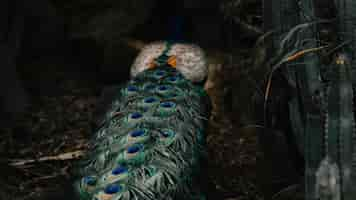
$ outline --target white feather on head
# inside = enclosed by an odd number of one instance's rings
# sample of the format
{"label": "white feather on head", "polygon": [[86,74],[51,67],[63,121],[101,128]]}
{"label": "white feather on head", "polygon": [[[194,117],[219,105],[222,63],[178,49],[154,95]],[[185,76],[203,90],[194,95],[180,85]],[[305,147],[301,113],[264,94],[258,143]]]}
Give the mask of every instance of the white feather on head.
{"label": "white feather on head", "polygon": [[[194,44],[178,43],[172,45],[171,49],[167,53],[168,56],[176,56],[176,69],[182,73],[184,77],[194,82],[198,82],[202,81],[206,78],[208,74],[208,70],[207,61],[204,51],[198,46]],[[144,46],[140,53],[136,58],[131,67],[131,77],[135,77],[139,73],[145,70],[149,69],[152,60],[160,56],[166,48],[166,42],[162,41],[157,41]]]}

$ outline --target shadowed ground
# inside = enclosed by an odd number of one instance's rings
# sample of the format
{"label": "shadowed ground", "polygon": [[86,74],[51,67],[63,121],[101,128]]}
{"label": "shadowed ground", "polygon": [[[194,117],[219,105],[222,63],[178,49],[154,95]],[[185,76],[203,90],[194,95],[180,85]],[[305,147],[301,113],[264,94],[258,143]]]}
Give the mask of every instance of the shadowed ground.
{"label": "shadowed ground", "polygon": [[[5,118],[0,126],[0,162],[1,166],[0,185],[0,199],[26,200],[31,199],[42,199],[50,193],[61,193],[70,183],[70,170],[76,158],[67,153],[85,150],[87,141],[95,124],[95,119],[103,103],[100,97],[103,91],[113,83],[119,83],[128,79],[128,67],[133,60],[137,52],[117,44],[112,45],[109,49],[88,39],[71,42],[71,49],[66,55],[47,58],[43,57],[22,64],[19,68],[27,89],[32,100],[32,105],[26,114],[13,125],[7,123]],[[253,128],[241,129],[241,124],[245,123],[245,117],[241,110],[245,105],[243,100],[237,99],[242,94],[251,92],[252,87],[239,80],[241,69],[249,66],[247,61],[252,59],[247,54],[254,40],[245,40],[240,36],[247,33],[237,31],[241,29],[231,29],[231,35],[223,36],[233,51],[233,60],[217,56],[214,64],[211,68],[208,91],[213,101],[214,109],[210,121],[207,137],[209,156],[209,161],[206,167],[209,184],[208,199],[237,200],[251,200],[260,199],[257,190],[256,169],[257,143],[256,134]],[[250,17],[242,11],[227,10],[245,16],[241,19],[252,23],[255,19]],[[18,159],[26,163],[17,163],[17,167],[6,167],[5,163]],[[198,18],[195,23],[201,25],[195,29],[212,29]],[[201,38],[202,46],[209,48],[209,34]],[[32,162],[27,159],[41,159],[42,161]],[[211,48],[220,48],[219,45],[212,44]],[[200,36],[199,32],[195,32],[196,37]],[[251,16],[257,13],[253,9]],[[232,91],[238,91],[239,94],[233,94]],[[221,40],[217,39],[216,43],[220,44]],[[148,40],[153,39],[147,36]]]}

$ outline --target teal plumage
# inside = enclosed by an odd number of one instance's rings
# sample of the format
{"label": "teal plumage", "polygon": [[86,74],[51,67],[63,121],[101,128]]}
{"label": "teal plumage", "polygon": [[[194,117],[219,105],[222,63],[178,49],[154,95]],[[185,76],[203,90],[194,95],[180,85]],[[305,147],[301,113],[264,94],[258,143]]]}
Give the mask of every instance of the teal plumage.
{"label": "teal plumage", "polygon": [[92,137],[90,152],[78,165],[77,170],[79,177],[75,184],[76,190],[82,200],[131,200],[135,199],[146,200],[152,199],[157,200],[190,200],[200,199],[204,197],[199,186],[201,164],[205,154],[205,139],[204,132],[210,110],[210,100],[203,88],[186,79],[178,70],[167,66],[161,66],[153,69],[149,69],[141,72],[127,83],[117,88],[117,95],[113,100],[98,130]]}

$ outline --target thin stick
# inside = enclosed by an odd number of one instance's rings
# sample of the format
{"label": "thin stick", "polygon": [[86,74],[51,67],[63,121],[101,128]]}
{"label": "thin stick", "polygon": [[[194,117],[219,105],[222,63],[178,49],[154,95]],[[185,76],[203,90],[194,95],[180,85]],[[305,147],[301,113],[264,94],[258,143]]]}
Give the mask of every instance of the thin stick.
{"label": "thin stick", "polygon": [[38,162],[51,161],[68,160],[77,159],[84,155],[84,151],[80,150],[77,151],[64,153],[54,156],[50,156],[42,157],[38,159],[17,160],[16,159],[12,160],[12,162],[8,165],[15,166],[19,166],[26,165]]}

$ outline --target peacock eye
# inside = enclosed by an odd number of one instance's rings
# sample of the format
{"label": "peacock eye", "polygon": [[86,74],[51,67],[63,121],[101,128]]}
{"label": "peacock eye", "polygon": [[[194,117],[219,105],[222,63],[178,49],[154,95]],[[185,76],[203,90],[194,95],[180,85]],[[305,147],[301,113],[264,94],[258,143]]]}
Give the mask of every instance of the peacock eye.
{"label": "peacock eye", "polygon": [[120,166],[116,167],[112,172],[112,175],[117,175],[122,174],[128,171],[128,169],[127,168],[122,166]]}
{"label": "peacock eye", "polygon": [[173,82],[177,81],[177,77],[170,77],[168,80],[172,82]]}
{"label": "peacock eye", "polygon": [[163,91],[164,91],[168,90],[168,87],[163,85],[164,86],[160,86],[158,89],[158,90]]}
{"label": "peacock eye", "polygon": [[170,94],[173,88],[172,86],[168,85],[160,85],[159,87],[158,85],[157,92],[161,95],[166,96]]}
{"label": "peacock eye", "polygon": [[175,103],[171,102],[164,102],[160,104],[161,107],[166,108],[171,108],[175,107]]}
{"label": "peacock eye", "polygon": [[136,86],[131,85],[127,87],[127,91],[132,92],[137,92],[138,91],[138,87]]}
{"label": "peacock eye", "polygon": [[159,70],[155,72],[155,76],[158,78],[159,78],[165,75],[167,73],[163,72],[165,71]]}
{"label": "peacock eye", "polygon": [[157,101],[157,99],[153,97],[149,97],[144,99],[144,103],[153,103]]}
{"label": "peacock eye", "polygon": [[160,135],[159,139],[160,143],[164,145],[164,146],[168,146],[174,142],[175,140],[176,131],[175,133],[173,130],[169,129],[164,129],[159,131]]}
{"label": "peacock eye", "polygon": [[104,189],[104,193],[107,194],[115,194],[121,191],[122,189],[123,188],[119,185],[113,184],[114,185],[109,185]]}
{"label": "peacock eye", "polygon": [[166,138],[166,137],[170,137],[169,136],[168,132],[162,132],[161,135]]}
{"label": "peacock eye", "polygon": [[176,104],[173,102],[167,101],[169,102],[162,102],[157,110],[157,114],[162,117],[165,117],[170,116],[175,113],[176,109]]}
{"label": "peacock eye", "polygon": [[130,117],[132,119],[137,119],[142,118],[142,114],[137,112],[133,113],[132,113]]}
{"label": "peacock eye", "polygon": [[143,149],[143,145],[138,144],[128,147],[127,152],[127,153],[132,154],[136,153]]}
{"label": "peacock eye", "polygon": [[175,135],[175,132],[171,130],[163,130],[162,132],[161,130],[161,135],[165,138],[167,138],[171,137]]}
{"label": "peacock eye", "polygon": [[95,185],[97,181],[96,178],[95,178],[91,176],[87,176],[86,178],[85,176],[83,180],[84,184],[91,186],[94,186]]}
{"label": "peacock eye", "polygon": [[133,137],[137,137],[141,136],[145,134],[145,131],[143,130],[135,130],[133,131],[129,134]]}
{"label": "peacock eye", "polygon": [[181,80],[182,78],[182,77],[178,75],[176,75],[168,77],[167,81],[168,79],[168,82],[175,83]]}

